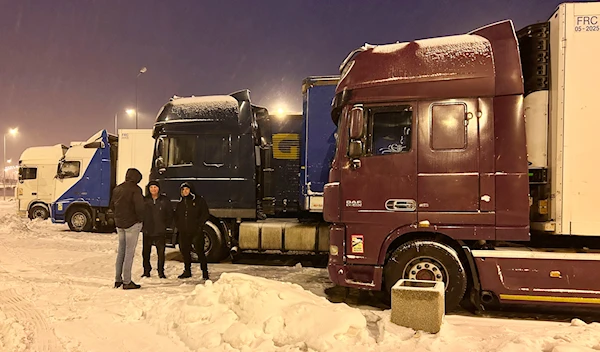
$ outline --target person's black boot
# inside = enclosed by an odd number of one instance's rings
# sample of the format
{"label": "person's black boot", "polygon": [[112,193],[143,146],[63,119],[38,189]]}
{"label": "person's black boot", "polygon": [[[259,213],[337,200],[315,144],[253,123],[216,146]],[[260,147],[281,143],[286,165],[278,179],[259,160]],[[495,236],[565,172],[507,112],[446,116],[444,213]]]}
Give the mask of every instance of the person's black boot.
{"label": "person's black boot", "polygon": [[130,283],[126,284],[123,285],[123,289],[126,290],[133,289],[137,289],[141,288],[141,285],[135,284],[132,280]]}
{"label": "person's black boot", "polygon": [[203,279],[205,280],[209,280],[209,275],[208,271],[203,271]]}
{"label": "person's black boot", "polygon": [[191,278],[192,276],[191,271],[187,270],[185,270],[182,274],[177,277],[180,279]]}
{"label": "person's black boot", "polygon": [[115,288],[120,288],[122,286],[123,282],[115,282],[114,287]]}
{"label": "person's black boot", "polygon": [[164,271],[163,273],[162,271],[158,273],[159,278],[164,279],[166,279],[166,277],[164,273]]}
{"label": "person's black boot", "polygon": [[142,275],[141,277],[149,277],[147,278],[151,277],[150,274],[149,270],[148,272],[145,271]]}

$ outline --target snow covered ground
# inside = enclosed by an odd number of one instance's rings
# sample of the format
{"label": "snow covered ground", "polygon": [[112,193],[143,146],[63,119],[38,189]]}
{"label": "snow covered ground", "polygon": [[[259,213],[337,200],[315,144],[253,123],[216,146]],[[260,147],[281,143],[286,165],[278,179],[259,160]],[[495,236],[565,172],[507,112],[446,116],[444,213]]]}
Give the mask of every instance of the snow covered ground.
{"label": "snow covered ground", "polygon": [[[128,291],[112,289],[116,251],[116,234],[71,233],[66,226],[23,219],[15,215],[13,202],[0,202],[0,351],[362,351],[531,351],[560,352],[600,350],[600,324],[574,320],[570,323],[542,321],[497,319],[455,315],[447,317],[440,333],[431,335],[396,326],[389,322],[389,311],[375,309],[361,309],[331,302],[325,298],[325,290],[331,286],[324,269],[226,264],[208,265],[214,280],[204,283],[197,277],[182,281],[175,278],[182,271],[182,263],[176,260],[176,250],[168,249],[166,269],[167,279],[138,279],[141,273],[141,236],[134,264],[134,276],[143,289]],[[200,272],[196,264],[193,270],[196,275]]]}

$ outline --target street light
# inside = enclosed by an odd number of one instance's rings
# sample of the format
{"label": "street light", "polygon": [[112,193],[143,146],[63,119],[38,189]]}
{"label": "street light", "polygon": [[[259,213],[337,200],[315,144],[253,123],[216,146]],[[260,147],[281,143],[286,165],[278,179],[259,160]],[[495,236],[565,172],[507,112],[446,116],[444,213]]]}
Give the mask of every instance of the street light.
{"label": "street light", "polygon": [[6,161],[7,163],[6,154],[6,139],[7,135],[16,136],[18,132],[18,128],[12,128],[6,133],[4,133],[3,138],[3,151],[4,155],[3,160],[4,161],[3,166],[3,177],[2,181],[3,187],[3,200],[6,200]]}
{"label": "street light", "polygon": [[147,68],[146,67],[142,67],[136,77],[135,88],[135,105],[136,103],[135,109],[135,113],[136,129],[138,129],[138,79],[140,76],[141,75],[147,72]]}
{"label": "street light", "polygon": [[[118,135],[118,113],[119,112],[115,113],[114,121],[115,127],[115,135],[119,136]],[[131,117],[134,116],[135,112],[135,109],[126,109],[125,111],[127,115]]]}

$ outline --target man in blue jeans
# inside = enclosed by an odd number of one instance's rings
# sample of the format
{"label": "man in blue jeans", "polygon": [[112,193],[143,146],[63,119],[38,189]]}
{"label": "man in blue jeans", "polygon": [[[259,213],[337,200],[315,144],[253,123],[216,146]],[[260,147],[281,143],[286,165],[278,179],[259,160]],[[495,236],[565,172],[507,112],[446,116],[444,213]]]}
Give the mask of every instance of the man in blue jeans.
{"label": "man in blue jeans", "polygon": [[118,253],[116,263],[115,288],[123,287],[123,289],[138,289],[142,287],[131,280],[131,275],[133,260],[144,216],[144,201],[141,188],[138,185],[142,178],[141,174],[136,168],[131,168],[127,170],[125,181],[113,190],[110,207],[113,210],[115,222],[119,239]]}

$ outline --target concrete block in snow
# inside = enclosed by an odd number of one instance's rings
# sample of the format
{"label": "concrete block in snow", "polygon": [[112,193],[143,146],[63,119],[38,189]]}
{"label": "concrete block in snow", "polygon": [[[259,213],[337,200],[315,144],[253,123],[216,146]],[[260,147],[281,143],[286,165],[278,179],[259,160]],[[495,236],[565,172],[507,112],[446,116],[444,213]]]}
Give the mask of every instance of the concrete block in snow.
{"label": "concrete block in snow", "polygon": [[431,333],[438,333],[441,328],[445,310],[444,302],[445,302],[444,292],[445,287],[443,282],[435,281],[409,280],[401,279],[393,286],[391,300],[392,305],[391,320],[395,324],[406,327]]}

